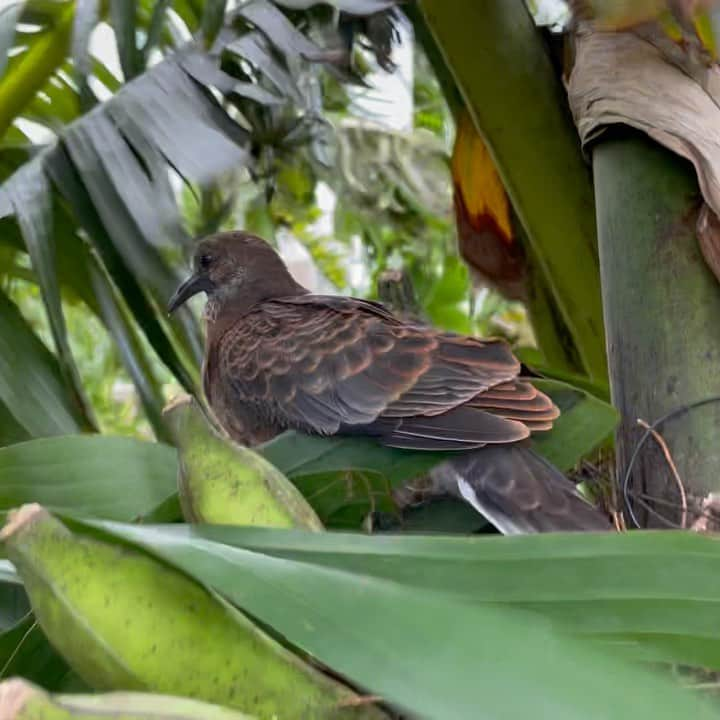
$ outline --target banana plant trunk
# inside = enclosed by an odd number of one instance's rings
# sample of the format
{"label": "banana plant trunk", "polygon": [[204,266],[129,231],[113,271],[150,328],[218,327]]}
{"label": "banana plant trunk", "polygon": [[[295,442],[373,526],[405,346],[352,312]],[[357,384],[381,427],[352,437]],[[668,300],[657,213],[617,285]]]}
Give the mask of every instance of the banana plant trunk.
{"label": "banana plant trunk", "polygon": [[[623,418],[617,434],[617,477],[622,491],[634,452],[637,456],[624,493],[627,525],[648,527],[689,526],[698,518],[704,498],[720,487],[720,445],[718,441],[720,403],[708,403],[690,407],[720,394],[720,285],[708,268],[700,252],[695,229],[701,200],[695,175],[689,164],[635,131],[623,130],[607,136],[592,149],[603,301],[612,399]],[[657,428],[660,437],[648,436],[638,450],[638,444],[647,433],[637,420],[651,424],[674,411],[678,412]],[[673,473],[668,455],[677,468]]]}

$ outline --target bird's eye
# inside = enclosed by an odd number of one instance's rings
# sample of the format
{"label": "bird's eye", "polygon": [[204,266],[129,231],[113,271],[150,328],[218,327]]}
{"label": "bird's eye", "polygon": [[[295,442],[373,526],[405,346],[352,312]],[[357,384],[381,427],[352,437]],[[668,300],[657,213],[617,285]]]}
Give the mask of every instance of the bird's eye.
{"label": "bird's eye", "polygon": [[200,257],[199,261],[199,265],[201,269],[208,269],[212,262],[212,256],[206,254]]}

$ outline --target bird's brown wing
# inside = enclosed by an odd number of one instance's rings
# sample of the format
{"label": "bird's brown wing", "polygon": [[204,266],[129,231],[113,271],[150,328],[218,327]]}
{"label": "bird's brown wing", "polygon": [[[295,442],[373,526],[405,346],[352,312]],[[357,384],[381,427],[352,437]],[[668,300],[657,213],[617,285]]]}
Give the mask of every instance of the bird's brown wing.
{"label": "bird's brown wing", "polygon": [[241,319],[223,336],[219,362],[225,381],[230,382],[239,402],[256,407],[259,412],[270,413],[278,424],[318,434],[372,434],[388,445],[407,448],[463,450],[488,444],[513,442],[527,437],[531,429],[544,429],[558,413],[549,399],[530,385],[517,380],[519,364],[505,343],[444,334],[425,327],[402,323],[377,304],[346,298],[307,295],[270,301]]}

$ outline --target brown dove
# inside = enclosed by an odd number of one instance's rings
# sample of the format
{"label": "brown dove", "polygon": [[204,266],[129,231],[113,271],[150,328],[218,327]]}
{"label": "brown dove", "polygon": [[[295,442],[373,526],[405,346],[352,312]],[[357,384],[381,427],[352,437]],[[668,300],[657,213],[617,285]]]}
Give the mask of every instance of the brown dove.
{"label": "brown dove", "polygon": [[253,446],[289,429],[320,436],[345,435],[368,436],[387,446],[415,450],[458,452],[436,470],[466,501],[504,533],[609,529],[607,518],[577,494],[573,483],[527,446],[532,432],[548,430],[560,413],[549,398],[519,376],[520,364],[504,341],[479,339],[446,332],[398,318],[379,303],[349,297],[314,295],[295,281],[278,254],[266,241],[242,231],[215,234],[200,241],[194,255],[192,276],[182,283],[169,303],[170,313],[200,291],[208,295],[204,313],[207,331],[203,372],[203,389],[216,419],[236,442]]}

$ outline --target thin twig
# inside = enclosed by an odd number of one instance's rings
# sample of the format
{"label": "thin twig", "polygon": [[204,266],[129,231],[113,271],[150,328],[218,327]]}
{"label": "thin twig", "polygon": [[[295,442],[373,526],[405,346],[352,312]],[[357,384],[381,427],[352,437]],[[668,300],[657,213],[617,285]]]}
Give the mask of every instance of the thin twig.
{"label": "thin twig", "polygon": [[674,461],[665,440],[659,432],[642,419],[638,417],[637,424],[649,431],[661,449],[678,487],[681,499],[682,514],[681,519],[681,528],[685,529],[687,524],[687,501],[686,492],[682,481]]}
{"label": "thin twig", "polygon": [[16,646],[0,671],[0,678],[4,677],[8,669],[18,653],[23,644],[30,634],[37,626],[37,621],[35,620],[25,633]]}
{"label": "thin twig", "polygon": [[[633,494],[633,498],[649,513],[666,526],[675,529],[681,529],[679,524],[668,519],[660,513],[651,505],[647,501],[642,498],[644,494],[641,493],[637,494]],[[656,498],[652,498],[653,502],[655,502]],[[637,528],[641,527],[638,523]]]}
{"label": "thin twig", "polygon": [[356,707],[382,702],[382,697],[377,695],[367,695],[363,696],[355,696],[339,702],[338,701],[337,708]]}
{"label": "thin twig", "polygon": [[[645,508],[650,508],[644,501],[650,501],[657,505],[674,508],[678,507],[677,503],[653,496],[647,493],[638,492],[634,492],[632,497],[638,500]],[[710,512],[704,509],[696,510],[698,520],[703,519],[718,523],[718,513]],[[667,524],[672,527],[680,529],[679,524],[671,523],[662,517],[658,512],[654,513]],[[695,526],[695,523],[691,528],[692,530]]]}
{"label": "thin twig", "polygon": [[622,509],[620,508],[620,504],[618,496],[618,488],[613,477],[610,483],[610,491],[609,508],[613,521],[615,527],[618,532],[627,532],[627,527]]}
{"label": "thin twig", "polygon": [[375,498],[375,494],[373,490],[372,484],[370,480],[367,475],[363,472],[358,471],[357,474],[364,485],[366,490],[370,507],[370,513],[373,514],[375,513],[377,508]]}
{"label": "thin twig", "polygon": [[[630,480],[635,463],[642,447],[651,434],[651,429],[659,428],[667,421],[704,406],[720,402],[720,396],[713,396],[677,407],[652,423],[644,432],[634,449],[624,473],[622,485],[624,504],[633,523],[639,529],[641,526],[635,514],[630,501]],[[671,523],[650,508],[647,503],[640,501],[647,510],[657,516],[670,526],[677,527],[676,523]]]}
{"label": "thin twig", "polygon": [[624,532],[627,530],[623,516],[621,512],[616,510],[612,510],[611,513],[613,521],[615,528],[618,532]]}

